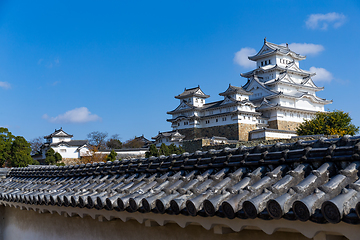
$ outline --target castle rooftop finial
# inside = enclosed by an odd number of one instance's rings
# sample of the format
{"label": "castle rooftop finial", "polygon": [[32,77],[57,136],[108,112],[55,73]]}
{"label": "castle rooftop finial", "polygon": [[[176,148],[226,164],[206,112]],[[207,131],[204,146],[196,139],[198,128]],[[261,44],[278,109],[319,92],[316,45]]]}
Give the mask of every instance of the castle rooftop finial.
{"label": "castle rooftop finial", "polygon": [[286,47],[289,48],[288,45],[288,43],[286,43]]}
{"label": "castle rooftop finial", "polygon": [[264,41],[265,44],[267,41],[265,36]]}

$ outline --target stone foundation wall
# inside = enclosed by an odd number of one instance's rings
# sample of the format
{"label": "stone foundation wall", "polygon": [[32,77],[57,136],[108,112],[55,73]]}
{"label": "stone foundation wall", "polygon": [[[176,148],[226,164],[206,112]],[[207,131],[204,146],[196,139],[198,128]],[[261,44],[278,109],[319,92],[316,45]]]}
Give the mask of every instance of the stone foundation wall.
{"label": "stone foundation wall", "polygon": [[269,126],[269,128],[275,129],[286,130],[296,131],[296,128],[301,124],[297,122],[285,121],[276,120],[274,121],[270,121],[268,122]]}
{"label": "stone foundation wall", "polygon": [[222,126],[218,126],[205,128],[183,129],[178,130],[181,134],[185,135],[185,139],[183,140],[191,140],[197,138],[210,138],[214,136],[225,137],[229,140],[237,140],[248,141],[249,139],[249,132],[255,129],[256,129],[256,124],[245,124],[241,123],[239,124],[231,124]]}
{"label": "stone foundation wall", "polygon": [[256,129],[256,124],[247,124],[242,123],[238,124],[238,131],[239,131],[238,135],[238,139],[235,140],[247,141],[250,140],[249,137],[249,132],[255,129]]}

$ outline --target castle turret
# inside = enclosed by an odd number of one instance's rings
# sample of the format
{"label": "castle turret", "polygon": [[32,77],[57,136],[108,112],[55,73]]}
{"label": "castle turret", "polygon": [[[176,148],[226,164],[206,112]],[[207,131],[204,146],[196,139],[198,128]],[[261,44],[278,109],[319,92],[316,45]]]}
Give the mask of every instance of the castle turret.
{"label": "castle turret", "polygon": [[175,98],[180,99],[181,102],[185,102],[193,106],[198,107],[202,107],[205,103],[205,99],[210,97],[210,96],[205,94],[200,88],[200,86],[197,87],[188,89],[185,88],[184,92],[176,96],[175,97]]}

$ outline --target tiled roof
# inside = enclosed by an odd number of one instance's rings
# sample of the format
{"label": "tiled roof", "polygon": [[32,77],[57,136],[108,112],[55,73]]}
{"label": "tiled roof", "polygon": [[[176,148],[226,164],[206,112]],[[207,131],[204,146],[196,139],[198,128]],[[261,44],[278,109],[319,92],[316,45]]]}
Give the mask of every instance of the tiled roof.
{"label": "tiled roof", "polygon": [[157,139],[163,137],[170,137],[185,138],[185,136],[181,134],[176,130],[172,130],[174,131],[164,132],[159,132],[157,136],[151,138],[153,139]]}
{"label": "tiled roof", "polygon": [[269,51],[265,51],[265,53],[264,53],[260,50],[256,55],[248,57],[251,60],[256,60],[264,55],[266,56],[270,55],[274,53],[280,53],[285,55],[289,54],[293,57],[301,60],[306,58],[306,57],[296,53],[289,49],[288,45],[284,46],[272,43],[269,42],[265,40],[262,49],[266,46],[271,49]]}
{"label": "tiled roof", "polygon": [[239,93],[247,95],[252,95],[252,92],[248,92],[244,89],[242,87],[232,86],[230,83],[229,86],[227,90],[224,92],[218,94],[221,96],[225,96],[236,93]]}
{"label": "tiled roof", "polygon": [[243,147],[231,149],[215,150],[177,155],[128,160],[63,167],[14,168],[9,171],[6,178],[0,180],[0,197],[2,202],[20,202],[25,204],[70,206],[80,208],[106,209],[110,211],[151,212],[162,214],[179,214],[204,217],[217,216],[224,218],[258,218],[269,220],[282,218],[290,220],[312,221],[318,223],[336,223],[340,221],[355,224],[359,224],[360,196],[360,182],[358,172],[360,165],[360,137],[345,136],[339,139],[322,139],[314,141],[299,141],[295,143],[268,145],[259,145],[255,147]]}
{"label": "tiled roof", "polygon": [[50,134],[51,135],[44,136],[45,139],[55,137],[70,137],[70,138],[74,136],[72,135],[71,135],[62,130],[62,128],[61,128],[57,130],[55,129],[54,133]]}
{"label": "tiled roof", "polygon": [[60,145],[73,146],[79,147],[82,146],[86,144],[88,144],[88,140],[73,140],[69,141],[63,141],[55,143],[51,143],[50,145],[51,147],[55,147]]}
{"label": "tiled roof", "polygon": [[184,92],[174,97],[180,99],[192,96],[196,96],[202,98],[209,98],[210,96],[205,94],[200,88],[200,86],[197,87],[188,89],[185,88]]}

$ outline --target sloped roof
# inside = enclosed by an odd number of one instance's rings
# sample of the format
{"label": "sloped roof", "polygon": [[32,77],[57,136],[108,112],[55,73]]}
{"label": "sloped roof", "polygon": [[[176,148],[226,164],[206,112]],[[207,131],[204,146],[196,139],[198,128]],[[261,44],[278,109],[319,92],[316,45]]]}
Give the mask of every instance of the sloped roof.
{"label": "sloped roof", "polygon": [[80,147],[85,145],[88,144],[88,140],[72,140],[70,141],[63,141],[55,143],[51,143],[50,146],[52,147],[61,146],[59,145],[73,146]]}
{"label": "sloped roof", "polygon": [[55,137],[70,137],[70,138],[74,136],[72,135],[71,135],[62,130],[62,128],[61,128],[57,130],[55,129],[54,133],[50,134],[51,135],[44,136],[45,139]]}
{"label": "sloped roof", "polygon": [[290,220],[310,221],[318,223],[337,223],[341,221],[351,224],[359,224],[360,204],[360,183],[358,172],[360,165],[360,137],[345,136],[339,139],[323,139],[312,141],[299,141],[295,143],[268,145],[259,145],[255,147],[244,147],[182,154],[156,158],[127,160],[103,163],[85,164],[65,167],[13,168],[9,171],[6,178],[0,180],[0,202],[19,202],[26,205],[49,205],[68,206],[101,210],[137,212],[143,213],[152,212],[160,214],[177,214],[208,217],[217,216],[224,218],[259,218],[268,220],[284,218]]}
{"label": "sloped roof", "polygon": [[186,137],[178,132],[179,131],[173,130],[175,131],[163,132],[159,132],[158,135],[157,134],[154,138],[153,136],[152,139],[157,139],[163,137],[173,137],[180,138],[184,138]]}
{"label": "sloped roof", "polygon": [[262,47],[259,52],[255,55],[253,56],[249,56],[248,58],[255,61],[260,58],[275,54],[276,53],[286,55],[292,55],[290,56],[296,59],[301,60],[302,60],[306,58],[306,57],[296,53],[289,49],[288,45],[285,46],[272,43],[269,42],[264,39],[264,43]]}
{"label": "sloped roof", "polygon": [[252,93],[251,92],[247,92],[246,90],[241,87],[234,86],[233,87],[230,83],[229,86],[225,92],[219,93],[220,96],[226,96],[232,94],[238,93],[246,95],[252,95]]}
{"label": "sloped roof", "polygon": [[242,77],[249,78],[253,75],[256,74],[263,72],[266,72],[274,70],[285,71],[293,73],[306,77],[312,76],[316,75],[316,73],[312,73],[305,70],[298,68],[295,64],[296,68],[291,68],[287,67],[291,64],[289,64],[285,67],[284,67],[280,65],[276,64],[274,65],[270,65],[264,66],[257,68],[245,73],[242,73],[240,74]]}
{"label": "sloped roof", "polygon": [[281,73],[278,78],[269,80],[263,83],[268,86],[271,85],[273,85],[281,83],[284,83],[288,85],[299,86],[303,88],[306,88],[311,89],[315,91],[319,91],[324,89],[324,87],[317,87],[313,81],[312,82],[311,77],[307,77],[303,79],[303,80],[300,84],[295,82],[287,71],[285,71]]}
{"label": "sloped roof", "polygon": [[186,98],[192,96],[194,96],[202,98],[209,98],[210,96],[205,94],[200,88],[200,86],[197,87],[188,89],[185,88],[184,92],[176,96],[175,97],[175,98],[180,99]]}

